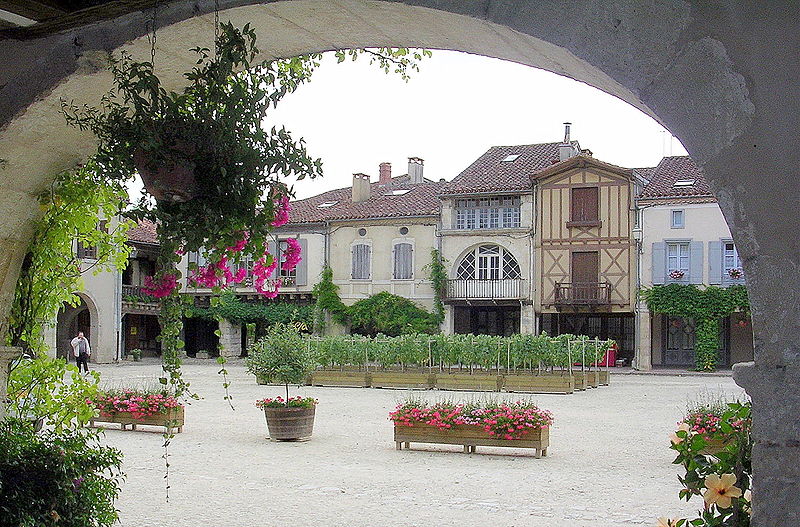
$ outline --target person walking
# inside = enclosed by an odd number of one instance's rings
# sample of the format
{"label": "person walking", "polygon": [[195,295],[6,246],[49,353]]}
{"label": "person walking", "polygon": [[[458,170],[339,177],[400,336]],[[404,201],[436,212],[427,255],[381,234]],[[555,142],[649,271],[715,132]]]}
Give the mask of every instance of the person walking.
{"label": "person walking", "polygon": [[85,337],[83,332],[78,332],[77,336],[71,340],[71,344],[76,363],[80,373],[82,367],[87,374],[89,371],[88,364],[88,360],[91,354],[91,349],[88,341]]}

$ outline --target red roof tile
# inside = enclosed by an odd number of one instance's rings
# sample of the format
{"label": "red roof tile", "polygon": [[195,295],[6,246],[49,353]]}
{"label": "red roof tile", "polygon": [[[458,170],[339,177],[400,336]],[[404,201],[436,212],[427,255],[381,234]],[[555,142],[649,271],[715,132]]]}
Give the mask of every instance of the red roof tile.
{"label": "red roof tile", "polygon": [[159,242],[156,232],[156,224],[151,221],[146,219],[141,219],[135,227],[131,228],[127,233],[129,242],[157,245]]}
{"label": "red roof tile", "polygon": [[[648,176],[650,183],[643,189],[640,200],[671,199],[678,201],[684,198],[695,198],[700,197],[713,199],[713,194],[700,168],[687,156],[672,156],[663,158]],[[674,184],[679,181],[692,181],[692,184],[683,186]]]}
{"label": "red roof tile", "polygon": [[[438,196],[445,183],[426,180],[418,184],[409,184],[407,175],[392,178],[391,184],[382,185],[374,181],[370,185],[370,198],[362,202],[353,203],[351,187],[337,189],[291,203],[290,224],[322,222],[329,220],[338,220],[418,216],[437,216],[440,211],[440,201]],[[392,191],[409,190],[406,194],[396,195]],[[333,203],[329,206],[319,207],[323,203]]]}
{"label": "red roof tile", "polygon": [[[559,162],[559,142],[538,144],[509,146],[493,146],[443,188],[443,194],[463,194],[489,192],[522,191],[531,190],[530,176],[554,164]],[[502,161],[512,155],[519,155],[512,161],[506,162]],[[574,146],[578,147],[577,142],[573,141]]]}

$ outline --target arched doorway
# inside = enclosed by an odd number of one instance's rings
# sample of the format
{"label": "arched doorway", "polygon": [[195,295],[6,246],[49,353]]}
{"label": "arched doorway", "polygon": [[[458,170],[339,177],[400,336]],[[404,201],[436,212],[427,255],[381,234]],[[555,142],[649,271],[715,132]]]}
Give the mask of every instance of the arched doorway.
{"label": "arched doorway", "polygon": [[97,335],[97,313],[92,300],[79,293],[79,302],[75,307],[65,303],[57,315],[56,344],[55,356],[69,360],[73,360],[71,341],[79,332],[83,332],[89,341],[90,345],[94,345],[93,337]]}

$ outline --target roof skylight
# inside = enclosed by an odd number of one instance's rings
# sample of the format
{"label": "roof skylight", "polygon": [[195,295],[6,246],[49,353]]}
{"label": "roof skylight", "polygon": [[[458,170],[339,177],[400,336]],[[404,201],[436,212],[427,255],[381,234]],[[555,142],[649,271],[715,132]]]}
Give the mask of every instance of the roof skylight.
{"label": "roof skylight", "polygon": [[329,202],[324,202],[316,206],[319,208],[326,208],[331,207],[337,204],[339,202],[337,201],[327,201]]}
{"label": "roof skylight", "polygon": [[391,195],[398,196],[407,194],[412,189],[395,189],[391,191]]}
{"label": "roof skylight", "polygon": [[520,154],[511,154],[502,160],[503,163],[510,162],[512,162],[516,160],[516,159],[520,157]]}
{"label": "roof skylight", "polygon": [[695,184],[695,180],[693,179],[683,179],[679,180],[676,180],[673,185],[673,186],[680,187],[686,187],[691,186]]}

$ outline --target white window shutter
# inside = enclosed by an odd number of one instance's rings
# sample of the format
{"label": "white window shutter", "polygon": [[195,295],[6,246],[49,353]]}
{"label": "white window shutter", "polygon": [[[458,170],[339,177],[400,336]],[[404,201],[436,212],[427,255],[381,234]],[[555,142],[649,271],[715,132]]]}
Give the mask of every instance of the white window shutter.
{"label": "white window shutter", "polygon": [[704,246],[703,242],[690,242],[690,270],[689,283],[694,284],[703,284],[703,276],[704,264],[703,260],[704,254]]}
{"label": "white window shutter", "polygon": [[666,262],[666,242],[656,242],[652,244],[652,281],[653,285],[660,285],[666,282],[667,265]]}
{"label": "white window shutter", "polygon": [[722,261],[723,257],[722,252],[722,242],[718,241],[712,241],[708,243],[709,249],[709,284],[720,285],[723,281],[723,268]]}
{"label": "white window shutter", "polygon": [[296,285],[301,286],[307,285],[308,265],[308,240],[303,238],[298,240],[301,250],[301,259],[296,268],[296,272],[295,281]]}

